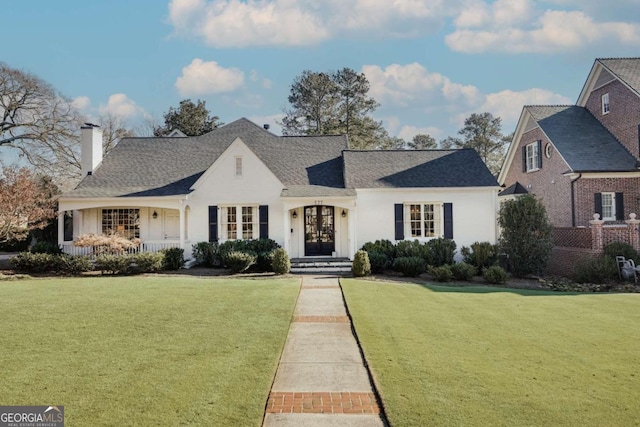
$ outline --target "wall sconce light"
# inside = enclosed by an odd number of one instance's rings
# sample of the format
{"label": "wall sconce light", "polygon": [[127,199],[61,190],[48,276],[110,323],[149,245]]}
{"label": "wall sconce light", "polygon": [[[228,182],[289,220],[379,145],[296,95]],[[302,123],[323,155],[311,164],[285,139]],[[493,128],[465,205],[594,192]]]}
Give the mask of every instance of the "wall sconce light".
{"label": "wall sconce light", "polygon": [[157,211],[155,210],[154,209],[152,216],[153,219],[157,219],[158,215]]}
{"label": "wall sconce light", "polygon": [[341,215],[344,219],[347,215],[345,210],[343,208]]}
{"label": "wall sconce light", "polygon": [[294,210],[292,214],[292,216],[295,220],[297,217],[297,211]]}

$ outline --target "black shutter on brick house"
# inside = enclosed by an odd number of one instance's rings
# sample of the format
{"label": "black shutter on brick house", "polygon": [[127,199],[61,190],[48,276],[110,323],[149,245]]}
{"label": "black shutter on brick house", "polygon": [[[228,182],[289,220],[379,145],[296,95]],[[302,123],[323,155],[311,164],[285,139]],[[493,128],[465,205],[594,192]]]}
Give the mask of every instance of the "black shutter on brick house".
{"label": "black shutter on brick house", "polygon": [[218,230],[217,226],[218,218],[218,206],[209,206],[209,210],[208,214],[209,218],[209,242],[218,242]]}
{"label": "black shutter on brick house", "polygon": [[269,231],[268,220],[268,205],[259,205],[259,219],[260,223],[259,228],[259,237],[262,239],[269,239],[269,234],[268,229]]}
{"label": "black shutter on brick house", "polygon": [[542,160],[543,162],[542,155],[542,142],[543,141],[539,140],[537,142],[537,155],[538,153],[537,160],[538,158],[537,163],[538,170],[542,168]]}
{"label": "black shutter on brick house", "polygon": [[444,203],[444,238],[453,239],[453,228],[452,207],[452,203]]}
{"label": "black shutter on brick house", "polygon": [[394,204],[395,214],[395,240],[404,240],[404,223],[403,216],[404,204]]}
{"label": "black shutter on brick house", "polygon": [[599,215],[601,220],[602,218],[602,194],[600,193],[595,193],[594,196],[594,213],[600,214]]}
{"label": "black shutter on brick house", "polygon": [[523,146],[522,149],[522,172],[527,172],[527,168],[526,153],[526,146]]}
{"label": "black shutter on brick house", "polygon": [[621,192],[616,192],[615,195],[616,218],[616,220],[623,220],[625,219],[624,214],[624,200],[623,193]]}

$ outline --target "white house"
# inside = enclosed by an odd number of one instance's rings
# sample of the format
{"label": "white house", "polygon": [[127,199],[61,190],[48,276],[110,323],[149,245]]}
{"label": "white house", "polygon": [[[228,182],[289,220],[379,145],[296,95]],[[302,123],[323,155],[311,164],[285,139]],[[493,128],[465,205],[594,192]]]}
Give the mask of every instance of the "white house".
{"label": "white house", "polygon": [[118,233],[127,237],[141,238],[143,250],[152,251],[167,247],[183,247],[188,257],[193,244],[201,241],[270,238],[285,248],[291,258],[329,256],[350,258],[366,242],[381,239],[397,240],[443,237],[453,238],[460,247],[478,241],[495,242],[498,184],[474,150],[414,150],[368,151],[349,150],[347,136],[280,137],[245,119],[241,119],[198,137],[124,138],[103,160],[101,154],[101,130],[89,125],[82,127],[84,178],[75,189],[59,198],[59,243],[69,252],[73,252],[72,240],[84,233]]}

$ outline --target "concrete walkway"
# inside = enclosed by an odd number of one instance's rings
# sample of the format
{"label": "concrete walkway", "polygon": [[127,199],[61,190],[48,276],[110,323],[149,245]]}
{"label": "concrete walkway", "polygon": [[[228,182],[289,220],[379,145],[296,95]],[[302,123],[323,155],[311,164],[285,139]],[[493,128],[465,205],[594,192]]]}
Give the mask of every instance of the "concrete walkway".
{"label": "concrete walkway", "polygon": [[337,276],[304,276],[293,319],[268,401],[263,426],[329,427],[338,426],[384,426],[375,396],[347,315]]}

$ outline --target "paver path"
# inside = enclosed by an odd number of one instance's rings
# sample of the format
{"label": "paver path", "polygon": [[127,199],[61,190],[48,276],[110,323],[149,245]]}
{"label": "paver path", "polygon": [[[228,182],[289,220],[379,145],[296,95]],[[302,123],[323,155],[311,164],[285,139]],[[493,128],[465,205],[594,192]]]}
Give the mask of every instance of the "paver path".
{"label": "paver path", "polygon": [[384,426],[377,401],[347,315],[337,276],[303,276],[303,281],[289,332],[268,401],[263,427],[281,426],[358,426]]}

